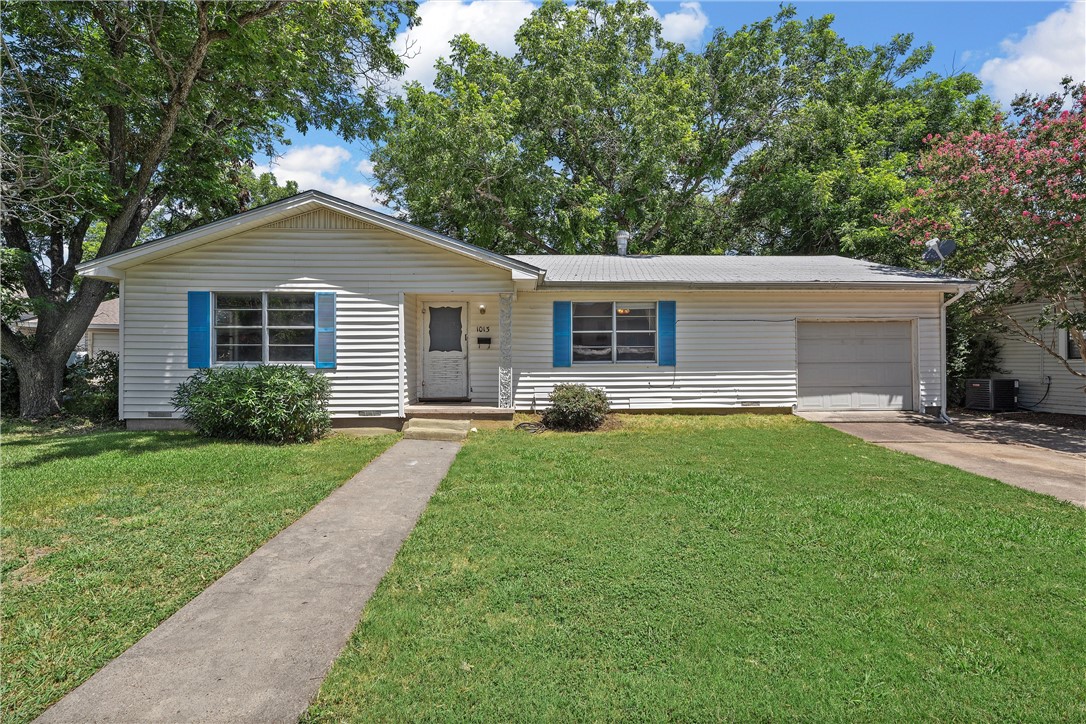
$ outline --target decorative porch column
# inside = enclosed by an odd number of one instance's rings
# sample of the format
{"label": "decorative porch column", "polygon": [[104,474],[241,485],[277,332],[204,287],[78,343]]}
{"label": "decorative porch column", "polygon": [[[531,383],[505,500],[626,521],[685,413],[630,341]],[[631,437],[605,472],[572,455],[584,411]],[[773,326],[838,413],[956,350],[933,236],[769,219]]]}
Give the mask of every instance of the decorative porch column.
{"label": "decorative porch column", "polygon": [[512,338],[512,309],[514,293],[500,293],[499,298],[499,338],[498,407],[508,409],[513,408],[513,391],[512,368],[513,361]]}

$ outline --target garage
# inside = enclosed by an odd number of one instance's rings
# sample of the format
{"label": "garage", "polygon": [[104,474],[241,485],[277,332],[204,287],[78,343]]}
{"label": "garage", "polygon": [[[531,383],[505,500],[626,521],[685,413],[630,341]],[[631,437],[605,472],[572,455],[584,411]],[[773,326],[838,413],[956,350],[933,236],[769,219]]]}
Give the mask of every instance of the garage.
{"label": "garage", "polygon": [[808,410],[913,410],[913,359],[912,326],[909,321],[895,322],[801,322],[797,324],[798,408]]}

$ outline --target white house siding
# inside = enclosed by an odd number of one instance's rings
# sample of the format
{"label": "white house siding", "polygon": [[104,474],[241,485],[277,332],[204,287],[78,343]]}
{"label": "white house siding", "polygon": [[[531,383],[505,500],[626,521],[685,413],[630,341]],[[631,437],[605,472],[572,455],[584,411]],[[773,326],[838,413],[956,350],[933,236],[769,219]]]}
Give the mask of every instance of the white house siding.
{"label": "white house siding", "polygon": [[[1083,390],[1086,380],[1071,374],[1061,363],[1047,352],[1020,338],[1008,334],[1001,337],[1002,347],[999,364],[1002,371],[998,376],[1019,379],[1019,405],[1041,412],[1086,415],[1086,394]],[[1034,322],[1040,313],[1042,305],[1037,303],[1013,307],[1011,311],[1026,327],[1037,333]],[[1041,331],[1040,336],[1058,349],[1058,330],[1051,327]],[[1080,371],[1086,369],[1086,363],[1082,360],[1074,360],[1070,363]],[[1045,376],[1051,376],[1052,382],[1048,395],[1044,397],[1046,386],[1044,382]]]}
{"label": "white house siding", "polygon": [[119,353],[119,330],[98,330],[96,331],[88,331],[86,336],[87,342],[87,350],[89,354],[95,355],[101,352],[106,352]]}
{"label": "white house siding", "polygon": [[[519,409],[543,408],[555,383],[578,382],[604,388],[616,409],[744,407],[788,407],[797,403],[796,320],[866,320],[887,319],[916,321],[917,377],[921,410],[941,404],[940,316],[941,292],[774,291],[724,292],[681,292],[663,291],[616,292],[544,291],[519,294],[513,313],[515,405]],[[673,300],[677,302],[676,367],[661,367],[653,364],[575,365],[558,369],[552,367],[552,329],[553,301],[648,301]]]}
{"label": "white house siding", "polygon": [[400,292],[420,297],[446,295],[469,299],[513,289],[509,272],[331,212],[323,210],[304,214],[129,269],[125,276],[123,408],[127,420],[166,415],[174,410],[169,401],[177,385],[193,372],[187,366],[187,292],[191,290],[232,291],[335,291],[337,295],[337,368],[327,371],[332,383],[331,411],[334,417],[397,416],[406,379],[410,371],[400,358]]}

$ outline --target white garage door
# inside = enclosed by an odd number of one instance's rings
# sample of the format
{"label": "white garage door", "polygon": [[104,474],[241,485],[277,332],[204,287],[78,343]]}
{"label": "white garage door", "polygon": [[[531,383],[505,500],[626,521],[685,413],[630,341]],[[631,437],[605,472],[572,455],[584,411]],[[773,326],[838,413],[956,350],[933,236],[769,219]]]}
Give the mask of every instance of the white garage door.
{"label": "white garage door", "polygon": [[911,410],[913,405],[913,378],[911,326],[910,322],[800,322],[797,327],[798,347],[799,408],[810,410]]}

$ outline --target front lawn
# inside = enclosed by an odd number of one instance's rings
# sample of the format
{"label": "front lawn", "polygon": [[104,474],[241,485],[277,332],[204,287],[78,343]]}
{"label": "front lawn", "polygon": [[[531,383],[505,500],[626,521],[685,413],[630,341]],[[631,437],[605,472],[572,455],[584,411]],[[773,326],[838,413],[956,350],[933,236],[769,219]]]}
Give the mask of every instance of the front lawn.
{"label": "front lawn", "polygon": [[767,720],[841,721],[846,720],[1082,720],[1086,715],[1086,513],[1079,508],[963,472],[873,446],[832,430],[791,417],[626,418],[623,431],[586,435],[481,432],[470,439],[365,611],[363,619],[307,716],[310,721]]}
{"label": "front lawn", "polygon": [[3,721],[28,721],[143,636],[285,526],[297,519],[391,444],[396,436],[361,438],[335,437],[317,444],[276,447],[238,443],[209,443],[187,433],[72,432],[29,432],[24,428],[5,427],[2,445],[2,629],[0,655],[3,683]]}

